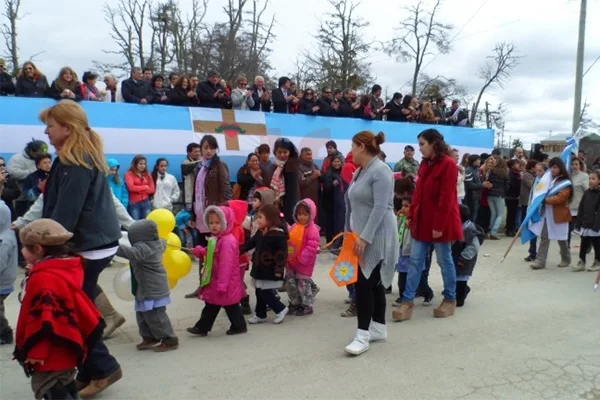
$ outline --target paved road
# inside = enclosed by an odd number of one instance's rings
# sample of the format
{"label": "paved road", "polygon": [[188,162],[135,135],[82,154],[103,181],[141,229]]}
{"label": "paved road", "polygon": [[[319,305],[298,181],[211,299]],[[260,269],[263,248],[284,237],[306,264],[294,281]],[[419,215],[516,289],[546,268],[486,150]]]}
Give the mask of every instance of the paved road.
{"label": "paved road", "polygon": [[[184,328],[193,325],[202,308],[200,300],[183,300],[183,295],[195,286],[197,269],[173,291],[169,313],[181,341],[179,350],[160,354],[136,351],[135,344],[139,341],[132,304],[116,299],[112,290],[112,279],[118,268],[112,267],[103,274],[101,282],[117,308],[129,318],[124,328],[107,344],[123,366],[124,379],[100,397],[106,399],[351,399],[538,399],[600,399],[600,350],[599,346],[600,294],[591,291],[595,274],[587,272],[575,273],[552,265],[541,271],[531,271],[523,260],[526,247],[518,245],[503,264],[498,263],[509,241],[505,239],[499,242],[487,241],[481,251],[491,257],[481,257],[471,284],[473,289],[464,308],[451,318],[441,320],[432,318],[432,308],[417,306],[411,321],[390,324],[388,343],[373,344],[368,352],[357,358],[348,357],[343,350],[354,334],[356,321],[338,316],[345,308],[346,290],[337,288],[327,276],[331,255],[321,254],[315,277],[322,290],[317,298],[315,315],[307,317],[290,317],[281,325],[266,324],[250,327],[249,334],[233,337],[224,335],[228,325],[224,312],[219,318],[211,335],[205,338],[189,337]],[[1,348],[0,353],[0,398],[6,400],[32,398],[28,382],[17,363],[10,360],[12,348]],[[17,295],[10,295],[7,308],[9,320],[15,322],[18,311]],[[437,295],[442,287],[439,269],[433,268],[431,283]],[[551,248],[550,264],[558,263],[558,249],[554,243]],[[391,294],[388,298],[390,304],[396,298]]]}

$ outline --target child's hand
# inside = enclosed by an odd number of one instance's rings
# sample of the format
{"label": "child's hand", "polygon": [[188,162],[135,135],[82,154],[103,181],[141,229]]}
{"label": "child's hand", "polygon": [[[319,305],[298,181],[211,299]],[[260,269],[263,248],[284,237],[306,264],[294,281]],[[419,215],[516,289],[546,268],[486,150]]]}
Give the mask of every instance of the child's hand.
{"label": "child's hand", "polygon": [[196,246],[192,251],[195,256],[199,258],[203,258],[206,256],[207,252],[207,251],[206,247],[200,246]]}
{"label": "child's hand", "polygon": [[35,365],[36,364],[40,364],[42,367],[44,364],[44,360],[41,360],[28,358],[25,360],[25,364]]}

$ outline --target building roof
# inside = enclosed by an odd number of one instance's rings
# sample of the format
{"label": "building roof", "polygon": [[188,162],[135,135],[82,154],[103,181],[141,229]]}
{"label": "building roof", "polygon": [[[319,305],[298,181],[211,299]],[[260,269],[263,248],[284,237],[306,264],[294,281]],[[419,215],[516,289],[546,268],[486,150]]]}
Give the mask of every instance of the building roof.
{"label": "building roof", "polygon": [[549,137],[540,141],[541,144],[560,142],[565,142],[568,137],[572,136],[572,134],[568,133],[570,134],[556,134]]}

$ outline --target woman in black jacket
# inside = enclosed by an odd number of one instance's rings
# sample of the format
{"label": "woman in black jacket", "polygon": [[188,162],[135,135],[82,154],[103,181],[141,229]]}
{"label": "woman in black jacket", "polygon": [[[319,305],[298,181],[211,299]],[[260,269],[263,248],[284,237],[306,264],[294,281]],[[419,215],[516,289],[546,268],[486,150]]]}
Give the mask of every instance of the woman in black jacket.
{"label": "woman in black jacket", "polygon": [[506,193],[509,188],[509,172],[505,161],[501,158],[497,158],[495,167],[490,171],[487,179],[492,185],[488,195],[488,203],[490,210],[490,239],[495,240],[499,240],[497,234],[501,224],[504,220],[505,208],[505,199]]}
{"label": "woman in black jacket", "polygon": [[315,116],[319,114],[319,110],[320,108],[315,98],[315,92],[311,89],[307,89],[304,93],[303,97],[300,101],[298,111],[299,114],[311,115]]}
{"label": "woman in black jacket", "polygon": [[20,97],[48,97],[49,86],[46,78],[30,60],[24,64],[22,69],[17,78],[17,80],[15,96]]}
{"label": "woman in black jacket", "polygon": [[402,94],[397,92],[393,96],[392,100],[387,103],[385,107],[383,112],[387,117],[387,121],[391,121],[398,122],[402,121],[405,119],[402,113]]}
{"label": "woman in black jacket", "polygon": [[299,199],[300,194],[298,177],[299,159],[298,151],[293,143],[288,138],[280,138],[275,142],[273,152],[276,158],[271,177],[270,187],[275,191],[276,197],[276,204],[279,204],[281,210],[284,214],[285,220],[290,224],[294,224],[293,210]]}
{"label": "woman in black jacket", "polygon": [[[324,213],[325,223],[326,240],[328,243],[338,234],[344,230],[346,208],[344,196],[348,185],[341,179],[341,173],[344,161],[342,154],[333,156],[331,164],[323,178],[323,184],[322,205]],[[332,247],[335,252],[340,246],[341,240]]]}
{"label": "woman in black jacket", "polygon": [[174,88],[169,91],[167,103],[170,105],[190,107],[193,106],[198,106],[198,99],[196,91],[191,87],[190,79],[186,76],[181,76],[176,83]]}
{"label": "woman in black jacket", "polygon": [[[105,294],[98,285],[98,278],[103,269],[109,265],[118,248],[121,235],[120,228],[107,177],[108,169],[103,152],[101,136],[89,127],[88,119],[82,107],[76,102],[60,102],[41,113],[40,119],[47,125],[46,132],[58,155],[53,164],[45,186],[42,218],[49,218],[58,222],[66,229],[74,234],[72,242],[73,251],[83,257],[85,262],[83,290],[96,304],[102,314],[108,328],[113,330],[125,322],[124,318],[113,309]],[[109,352],[103,341],[100,340],[90,346],[88,355],[79,368],[77,379],[81,397],[88,398],[106,389],[122,377],[122,371],[117,361]]]}
{"label": "woman in black jacket", "polygon": [[70,99],[76,101],[82,101],[81,87],[81,83],[78,81],[76,73],[69,67],[63,67],[49,89],[49,96],[56,100]]}
{"label": "woman in black jacket", "polygon": [[250,204],[253,198],[254,192],[257,188],[263,185],[263,179],[258,156],[254,153],[250,153],[245,164],[238,170],[237,177],[237,183],[240,187],[240,195],[239,200],[247,200]]}
{"label": "woman in black jacket", "polygon": [[163,76],[159,75],[154,75],[151,82],[152,90],[152,95],[153,97],[152,104],[168,104],[168,98],[167,93],[168,95],[169,89],[164,86],[164,80]]}

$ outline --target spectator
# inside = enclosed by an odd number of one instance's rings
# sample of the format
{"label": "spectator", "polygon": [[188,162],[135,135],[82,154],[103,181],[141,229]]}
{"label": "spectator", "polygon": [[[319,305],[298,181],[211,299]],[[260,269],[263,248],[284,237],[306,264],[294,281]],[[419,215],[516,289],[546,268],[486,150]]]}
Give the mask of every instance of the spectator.
{"label": "spectator", "polygon": [[259,165],[261,169],[264,182],[263,182],[265,186],[270,186],[271,176],[274,169],[274,163],[270,160],[271,152],[270,146],[267,144],[261,144],[256,151],[259,157]]}
{"label": "spectator", "polygon": [[294,224],[293,211],[296,203],[300,200],[298,170],[299,169],[298,152],[294,144],[288,138],[278,138],[274,145],[274,153],[276,160],[271,175],[270,186],[275,192],[276,196],[276,200],[280,205],[286,221],[290,224]]}
{"label": "spectator", "polygon": [[22,184],[26,177],[37,170],[36,159],[38,155],[48,153],[48,146],[44,141],[38,140],[33,140],[28,143],[22,152],[14,154],[10,159],[8,163],[7,170],[12,179],[16,181],[19,188],[22,189]]}
{"label": "spectator", "polygon": [[432,124],[436,124],[439,120],[435,115],[433,111],[431,102],[427,101],[423,103],[423,106],[421,114],[420,122]]}
{"label": "spectator", "polygon": [[370,102],[370,107],[372,112],[376,115],[375,119],[381,120],[382,118],[384,108],[384,102],[381,98],[382,91],[382,87],[378,84],[374,84],[371,91]]}
{"label": "spectator", "polygon": [[131,77],[123,82],[121,89],[124,101],[128,103],[145,104],[150,104],[153,97],[150,82],[143,80],[142,70],[138,67],[134,67],[131,72]]}
{"label": "spectator", "polygon": [[368,95],[362,95],[360,99],[360,105],[358,109],[358,113],[357,115],[361,118],[368,120],[373,120],[377,118],[377,114],[372,110],[371,105],[371,97]]}
{"label": "spectator", "polygon": [[320,180],[321,174],[318,166],[314,163],[311,149],[307,147],[301,149],[300,158],[300,162],[298,166],[298,170],[299,176],[298,176],[300,192],[300,199],[311,199],[315,204],[319,204],[320,186]]}
{"label": "spectator", "polygon": [[153,70],[149,67],[145,67],[142,72],[143,76],[143,80],[149,83],[151,83],[153,76]]}
{"label": "spectator", "polygon": [[[323,206],[326,237],[326,241],[330,242],[336,235],[344,230],[345,214],[345,202],[344,197],[347,186],[341,178],[341,173],[344,162],[344,158],[341,153],[337,152],[332,157],[331,162],[323,176]],[[332,250],[339,253],[339,248],[342,240],[338,240],[333,246]]]}
{"label": "spectator", "polygon": [[162,75],[156,75],[152,77],[151,83],[153,100],[152,101],[153,104],[168,104],[168,95],[169,89],[164,86],[164,79]]}
{"label": "spectator", "polygon": [[69,99],[77,101],[82,100],[81,83],[78,81],[76,73],[69,67],[63,67],[49,89],[49,94],[53,99],[58,100]]}
{"label": "spectator", "polygon": [[344,161],[344,157],[337,149],[337,145],[335,141],[329,140],[325,145],[327,152],[327,157],[323,161],[321,172],[322,176],[328,171],[332,161],[335,157],[339,156],[342,160],[342,165]]}
{"label": "spectator", "polygon": [[174,203],[179,202],[180,192],[178,183],[175,177],[167,172],[168,166],[168,161],[164,158],[158,158],[156,161],[152,174],[151,173],[155,186],[155,191],[152,197],[152,205],[154,209],[164,208],[172,211]]}
{"label": "spectator", "polygon": [[248,89],[247,82],[247,78],[244,76],[240,76],[237,81],[237,88],[232,90],[231,95],[232,108],[238,110],[252,110],[255,105],[252,91]]}
{"label": "spectator", "polygon": [[181,172],[183,180],[183,199],[186,209],[191,211],[193,201],[194,183],[196,178],[195,171],[201,160],[201,148],[199,144],[193,142],[188,144],[186,149],[187,155],[181,166]]}
{"label": "spectator", "polygon": [[[219,84],[224,88],[225,88],[225,92],[229,97],[231,94],[231,88],[230,86],[225,79],[224,80],[223,78],[219,80]],[[194,77],[192,77],[192,81]],[[193,80],[192,83],[193,84],[194,84]],[[196,83],[197,85],[197,82]]]}
{"label": "spectator", "polygon": [[507,166],[509,170],[509,187],[506,193],[505,202],[507,211],[506,224],[505,228],[507,237],[514,237],[518,228],[517,219],[519,204],[519,200],[521,188],[521,183],[522,179],[520,163],[518,160],[514,159],[508,161]]}
{"label": "spectator", "polygon": [[273,110],[274,113],[289,113],[291,106],[298,103],[298,99],[293,95],[291,88],[292,83],[290,79],[286,77],[281,77],[279,80],[279,85],[277,89],[273,90],[272,94]]}
{"label": "spectator", "polygon": [[252,98],[254,101],[254,107],[252,107],[252,111],[271,112],[271,95],[268,90],[265,86],[265,79],[261,76],[256,76],[254,85],[251,87],[252,93]]}
{"label": "spectator", "polygon": [[319,112],[318,114],[322,116],[337,116],[338,112],[338,105],[334,99],[332,89],[328,87],[325,87],[322,92],[320,99],[318,99]]}
{"label": "spectator", "polygon": [[406,145],[404,149],[404,158],[399,161],[394,167],[394,172],[401,172],[404,177],[410,175],[417,176],[420,165],[418,161],[414,159],[414,155],[415,151],[414,147],[410,145]]}
{"label": "spectator", "polygon": [[358,117],[359,113],[360,103],[356,103],[356,92],[351,89],[345,89],[343,93],[343,97],[339,100],[339,117]]}
{"label": "spectator", "polygon": [[175,87],[168,92],[168,99],[167,101],[169,105],[182,106],[190,107],[199,105],[199,103],[196,91],[191,88],[191,81],[187,76],[183,75],[179,79],[175,85]]}
{"label": "spectator", "polygon": [[46,78],[30,60],[23,65],[22,69],[17,78],[15,96],[20,97],[47,97],[49,90],[49,86]]}
{"label": "spectator", "polygon": [[215,71],[210,71],[208,74],[208,80],[197,84],[196,93],[202,107],[213,108],[227,108],[227,106],[231,101],[226,92],[226,88],[219,83],[219,74]]}
{"label": "spectator", "polygon": [[125,180],[128,191],[130,195],[130,201],[128,211],[131,216],[134,220],[141,220],[146,218],[151,211],[151,206],[150,197],[155,191],[155,183],[147,168],[147,158],[142,155],[138,155],[133,158],[130,169],[125,175]]}
{"label": "spectator", "polygon": [[238,200],[248,201],[248,203],[252,203],[253,196],[256,189],[264,185],[262,173],[260,166],[258,154],[252,153],[247,156],[247,162],[238,170],[237,177],[237,183],[240,187],[240,192]]}
{"label": "spectator", "polygon": [[171,72],[169,75],[169,88],[172,89],[174,88],[180,77],[180,75],[176,72]]}
{"label": "spectator", "polygon": [[337,104],[338,103],[342,100],[344,93],[345,92],[341,89],[335,89],[333,93],[334,100]]}
{"label": "spectator", "polygon": [[103,101],[102,95],[99,90],[96,86],[96,83],[98,76],[95,72],[86,71],[83,75],[82,80],[83,81],[81,87],[82,96],[83,100],[96,101]]}
{"label": "spectator", "polygon": [[353,160],[352,152],[351,151],[347,154],[341,173],[341,178],[348,187],[352,181],[354,174],[358,167]]}
{"label": "spectator", "polygon": [[458,169],[457,188],[457,196],[459,204],[462,204],[465,196],[465,168],[459,164],[459,152],[457,149],[453,148],[451,152],[451,155],[454,159],[457,164]]}
{"label": "spectator", "polygon": [[571,232],[575,227],[575,221],[577,217],[580,204],[583,198],[584,193],[589,189],[589,176],[585,171],[585,165],[583,160],[577,156],[571,159],[571,169],[572,197],[569,206],[571,216],[573,217],[569,227],[568,240],[569,249],[571,242]]}
{"label": "spectator", "polygon": [[403,119],[402,108],[402,94],[396,91],[393,95],[392,100],[387,103],[383,111],[387,116],[387,121],[399,122]]}
{"label": "spectator", "polygon": [[28,175],[23,184],[23,188],[20,200],[27,203],[27,208],[28,210],[43,191],[50,170],[52,165],[52,156],[46,153],[42,153],[36,157],[36,162],[37,170]]}
{"label": "spectator", "polygon": [[445,99],[441,97],[439,97],[436,101],[436,106],[434,110],[434,114],[439,124],[447,124],[448,120],[447,115]]}
{"label": "spectator", "polygon": [[479,172],[481,161],[479,155],[470,155],[467,160],[467,166],[465,169],[465,175],[464,180],[465,192],[464,203],[470,210],[470,217],[473,222],[477,221],[481,198],[481,193],[484,188],[489,186],[489,183],[485,183],[481,182],[481,177]]}
{"label": "spectator", "polygon": [[[536,171],[535,171],[537,162],[534,160],[528,160],[522,174],[521,185],[519,193],[519,201],[521,220],[517,221],[519,227],[525,216],[526,216],[531,192],[536,175]],[[532,259],[526,261],[534,261],[536,253],[533,253]]]}
{"label": "spectator", "polygon": [[122,95],[121,90],[119,86],[118,81],[113,75],[106,75],[104,78],[104,82],[106,86],[106,90],[110,93],[109,102],[115,103],[116,102],[124,102]]}
{"label": "spectator", "polygon": [[15,94],[15,86],[12,78],[10,74],[5,71],[6,64],[4,59],[0,58],[0,96],[4,96],[11,95]]}
{"label": "spectator", "polygon": [[543,153],[544,148],[544,144],[538,143],[534,145],[534,150],[532,154],[531,153],[531,158],[540,162],[544,162],[544,161],[547,157],[548,156]]}
{"label": "spectator", "polygon": [[109,185],[113,194],[126,209],[129,204],[129,194],[126,186],[119,173],[120,165],[118,161],[113,158],[107,159],[107,164],[109,168],[108,175],[108,179]]}
{"label": "spectator", "polygon": [[527,158],[525,157],[523,148],[519,147],[516,147],[514,153],[513,159],[519,160],[520,161],[522,160],[527,161]]}
{"label": "spectator", "polygon": [[412,122],[413,112],[414,111],[412,107],[413,101],[413,96],[409,95],[404,96],[404,97],[402,101],[401,114],[399,117],[398,121],[401,122]]}
{"label": "spectator", "polygon": [[311,115],[315,116],[319,114],[320,107],[315,97],[314,90],[310,88],[306,90],[302,99],[299,103],[299,108],[298,113],[307,115]]}
{"label": "spectator", "polygon": [[495,167],[490,171],[487,180],[493,185],[488,196],[488,203],[490,210],[490,239],[495,240],[499,240],[497,233],[504,219],[505,207],[505,197],[508,190],[510,181],[508,176],[509,172],[506,163],[502,158],[496,159]]}
{"label": "spectator", "polygon": [[466,111],[460,107],[460,100],[453,100],[451,109],[448,114],[449,120],[452,125],[459,126],[467,126],[468,122],[468,115]]}

